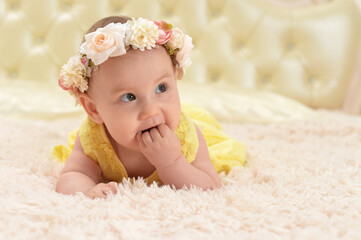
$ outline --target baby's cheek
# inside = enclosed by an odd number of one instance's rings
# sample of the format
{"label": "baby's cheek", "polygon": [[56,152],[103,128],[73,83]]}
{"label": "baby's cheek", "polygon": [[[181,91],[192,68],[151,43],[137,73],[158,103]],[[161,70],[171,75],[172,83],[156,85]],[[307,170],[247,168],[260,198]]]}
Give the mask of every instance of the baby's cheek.
{"label": "baby's cheek", "polygon": [[181,110],[180,106],[178,110],[173,113],[172,124],[170,127],[172,131],[175,131],[178,127],[181,117]]}
{"label": "baby's cheek", "polygon": [[171,130],[172,132],[176,131],[176,130],[178,127],[180,119],[180,117],[174,117],[167,125]]}

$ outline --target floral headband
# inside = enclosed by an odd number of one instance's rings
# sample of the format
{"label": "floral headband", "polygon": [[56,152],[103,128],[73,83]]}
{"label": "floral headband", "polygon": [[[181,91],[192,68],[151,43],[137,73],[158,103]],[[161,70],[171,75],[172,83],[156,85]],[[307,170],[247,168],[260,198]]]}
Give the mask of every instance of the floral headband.
{"label": "floral headband", "polygon": [[186,69],[191,63],[190,52],[193,47],[192,38],[185,34],[179,29],[174,27],[170,24],[163,21],[153,21],[141,18],[136,19],[134,18],[124,23],[111,23],[102,28],[99,28],[94,32],[89,33],[85,35],[85,41],[80,47],[78,54],[70,58],[66,64],[62,66],[58,83],[61,88],[67,91],[77,99],[78,92],[85,92],[88,88],[88,79],[91,75],[92,70],[96,70],[98,65],[104,62],[110,57],[123,56],[130,47],[144,51],[145,49],[150,50],[158,45],[164,45],[170,55],[174,55],[176,60],[177,68]]}

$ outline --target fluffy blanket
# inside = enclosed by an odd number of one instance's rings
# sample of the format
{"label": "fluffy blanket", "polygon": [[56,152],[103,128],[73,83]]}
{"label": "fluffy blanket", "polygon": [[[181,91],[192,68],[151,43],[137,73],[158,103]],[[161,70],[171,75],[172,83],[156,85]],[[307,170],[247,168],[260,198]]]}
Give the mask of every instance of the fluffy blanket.
{"label": "fluffy blanket", "polygon": [[350,116],[339,112],[318,110],[318,117],[312,119],[262,125],[258,124],[242,124],[222,123],[226,132],[246,144],[248,148],[247,165],[243,168],[235,168],[227,175],[222,174],[223,188],[211,191],[202,191],[196,188],[175,190],[168,186],[159,187],[155,185],[147,187],[141,178],[132,184],[128,181],[119,184],[119,193],[105,200],[101,199],[91,200],[80,194],[76,196],[66,196],[56,193],[54,189],[62,165],[51,159],[50,154],[53,146],[66,142],[68,132],[79,125],[83,118],[64,118],[56,120],[43,120],[15,119],[3,116],[0,119],[0,239],[329,239],[360,239],[361,232],[361,117]]}

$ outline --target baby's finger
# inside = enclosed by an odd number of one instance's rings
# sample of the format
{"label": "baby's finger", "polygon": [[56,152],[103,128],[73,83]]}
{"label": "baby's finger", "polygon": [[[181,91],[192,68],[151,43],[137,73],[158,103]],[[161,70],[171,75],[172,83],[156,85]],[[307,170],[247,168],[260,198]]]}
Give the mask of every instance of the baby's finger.
{"label": "baby's finger", "polygon": [[113,194],[116,194],[117,192],[117,183],[115,182],[110,182],[107,184]]}
{"label": "baby's finger", "polygon": [[101,190],[102,191],[98,193],[96,197],[96,198],[100,198],[105,199],[107,198],[107,191],[105,191],[103,190],[105,189]]}
{"label": "baby's finger", "polygon": [[111,194],[115,194],[116,193],[116,189],[114,184],[115,183],[112,182],[108,183],[103,187],[102,192],[106,194],[107,195]]}
{"label": "baby's finger", "polygon": [[87,193],[86,196],[91,199],[95,199],[96,195],[93,193]]}
{"label": "baby's finger", "polygon": [[92,199],[101,198],[105,199],[107,197],[105,193],[100,189],[97,189],[99,190],[93,192],[89,194],[87,194],[88,197]]}
{"label": "baby's finger", "polygon": [[151,139],[152,137],[153,141],[159,141],[162,137],[160,133],[158,128],[152,128],[150,131]]}
{"label": "baby's finger", "polygon": [[170,129],[166,124],[162,123],[163,124],[158,125],[158,128],[161,136],[164,137],[169,133]]}
{"label": "baby's finger", "polygon": [[142,133],[140,132],[138,133],[136,134],[138,135],[136,135],[138,143],[140,148],[143,149],[146,147],[142,138]]}
{"label": "baby's finger", "polygon": [[149,132],[147,132],[149,131],[145,132],[142,134],[142,138],[144,142],[145,145],[150,144],[154,141],[152,139]]}
{"label": "baby's finger", "polygon": [[101,198],[107,198],[108,195],[112,194],[112,191],[110,187],[108,186],[106,186],[106,187],[102,189],[101,194],[101,195],[105,196]]}

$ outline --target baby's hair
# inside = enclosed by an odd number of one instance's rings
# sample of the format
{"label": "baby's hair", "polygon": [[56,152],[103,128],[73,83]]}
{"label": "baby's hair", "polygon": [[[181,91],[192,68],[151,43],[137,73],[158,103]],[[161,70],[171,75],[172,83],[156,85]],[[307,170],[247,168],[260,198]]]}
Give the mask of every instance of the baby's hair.
{"label": "baby's hair", "polygon": [[[104,27],[110,23],[119,23],[123,24],[127,22],[128,20],[132,20],[130,17],[126,16],[111,16],[101,19],[95,23],[89,28],[85,34],[87,34],[95,31],[99,28],[100,28]],[[173,67],[176,68],[177,64],[177,62],[174,55],[170,55]],[[85,42],[85,36],[83,39],[83,42]],[[163,45],[161,46],[165,48]]]}
{"label": "baby's hair", "polygon": [[[124,24],[125,23],[129,20],[131,20],[131,18],[126,16],[110,16],[99,20],[90,27],[85,34],[87,34],[95,31],[99,28],[100,28],[104,27],[110,23],[114,22],[115,23],[120,23]],[[83,42],[85,42],[85,38],[84,37]]]}

